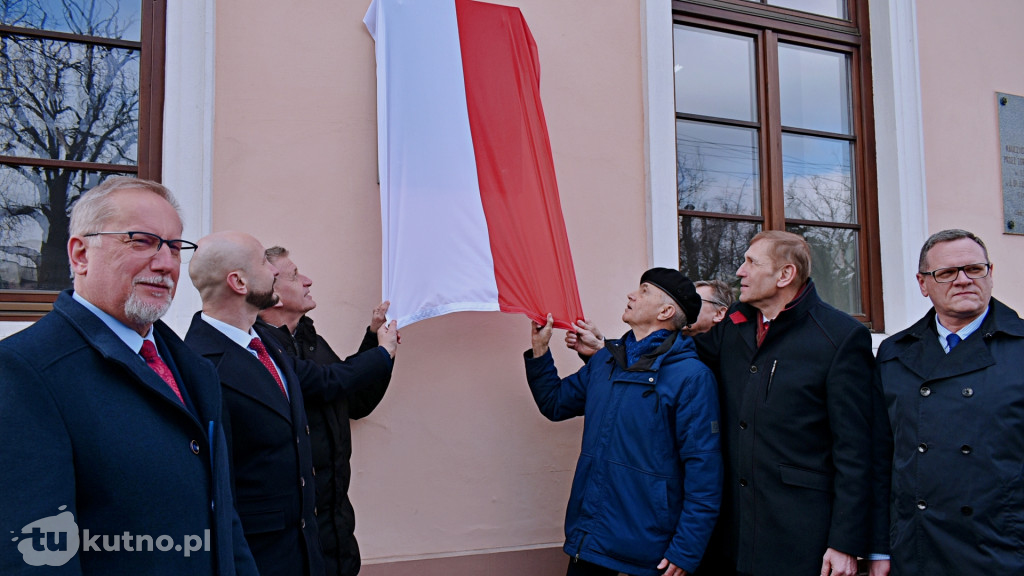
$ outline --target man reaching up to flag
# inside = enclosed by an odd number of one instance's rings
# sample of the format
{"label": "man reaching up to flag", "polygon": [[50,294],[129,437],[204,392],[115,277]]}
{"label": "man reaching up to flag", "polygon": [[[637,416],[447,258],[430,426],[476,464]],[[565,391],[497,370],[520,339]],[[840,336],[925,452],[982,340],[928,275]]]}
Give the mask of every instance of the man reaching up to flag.
{"label": "man reaching up to flag", "polygon": [[571,556],[567,576],[613,576],[621,571],[631,576],[681,576],[696,571],[714,526],[721,500],[722,464],[719,444],[717,383],[711,372],[698,358],[692,339],[680,336],[680,330],[699,315],[702,302],[691,281],[675,269],[653,268],[642,275],[639,288],[627,296],[628,303],[621,319],[632,328],[620,340],[609,340],[581,370],[561,380],[548,349],[554,323],[550,314],[544,327],[533,322],[532,349],[524,354],[529,385],[541,413],[553,422],[586,415],[582,446],[566,514],[564,551]]}

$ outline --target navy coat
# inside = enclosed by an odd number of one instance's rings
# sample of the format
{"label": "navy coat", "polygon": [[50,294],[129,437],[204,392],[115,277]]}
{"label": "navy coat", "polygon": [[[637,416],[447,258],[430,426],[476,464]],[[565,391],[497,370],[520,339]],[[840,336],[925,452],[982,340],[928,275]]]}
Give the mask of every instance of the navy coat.
{"label": "navy coat", "polygon": [[870,531],[872,410],[871,397],[874,362],[869,331],[853,318],[822,301],[811,283],[772,323],[760,347],[756,346],[758,310],[746,303],[735,303],[725,319],[708,332],[695,338],[699,355],[718,376],[722,414],[722,437],[725,460],[725,482],[721,516],[702,574],[730,574],[735,570],[753,575],[818,574],[827,547],[858,556],[867,554]]}
{"label": "navy coat", "polygon": [[263,576],[323,574],[325,570],[315,512],[315,486],[310,441],[304,403],[328,401],[390,377],[390,360],[380,354],[323,367],[287,355],[272,336],[259,326],[255,328],[272,358],[284,374],[291,401],[286,400],[272,376],[256,357],[201,319],[197,312],[184,341],[195,351],[215,363],[223,390],[225,428],[233,464],[236,504],[246,537]]}
{"label": "navy coat", "polygon": [[657,349],[627,368],[623,340],[611,340],[578,372],[560,380],[549,352],[537,359],[526,353],[527,380],[541,413],[554,422],[585,415],[582,448],[573,481],[565,522],[565,552],[570,556],[636,576],[655,576],[662,572],[655,568],[662,558],[691,573],[698,565],[713,528],[721,499],[722,463],[719,443],[717,386],[710,370],[698,360],[691,338],[675,332]]}
{"label": "navy coat", "polygon": [[[231,498],[228,454],[221,421],[221,395],[214,367],[190,351],[162,321],[153,325],[160,354],[175,375],[193,410],[187,409],[153,370],[93,313],[72,299],[70,290],[59,295],[52,312],[27,329],[0,342],[0,531],[17,538],[25,524],[57,514],[62,506],[73,515],[79,529],[101,537],[62,565],[58,573],[113,575],[202,575],[257,574],[255,565],[245,542]],[[185,544],[185,536],[202,536],[209,529],[211,549],[194,552],[147,550],[135,540],[129,552],[120,540],[117,552],[102,549],[116,536],[170,536],[176,545]],[[10,536],[0,540],[0,574],[36,574],[40,569],[27,564]]]}
{"label": "navy coat", "polygon": [[1016,312],[992,298],[988,314],[979,328],[947,355],[938,340],[934,309],[911,327],[885,340],[878,351],[878,368],[892,432],[887,444],[892,455],[891,546],[892,574],[903,576],[934,574],[1024,574],[1024,362],[1024,323]]}

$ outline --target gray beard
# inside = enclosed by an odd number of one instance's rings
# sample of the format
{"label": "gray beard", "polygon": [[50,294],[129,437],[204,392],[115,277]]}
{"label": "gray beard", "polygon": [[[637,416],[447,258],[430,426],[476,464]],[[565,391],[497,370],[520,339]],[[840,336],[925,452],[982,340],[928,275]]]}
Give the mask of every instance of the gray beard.
{"label": "gray beard", "polygon": [[[125,305],[125,314],[128,319],[141,325],[150,325],[160,319],[168,310],[172,302],[174,283],[170,278],[162,277],[154,277],[152,278],[136,278],[133,282],[133,288]],[[168,286],[170,292],[165,302],[154,304],[143,301],[135,291],[135,286],[141,282],[158,283]]]}

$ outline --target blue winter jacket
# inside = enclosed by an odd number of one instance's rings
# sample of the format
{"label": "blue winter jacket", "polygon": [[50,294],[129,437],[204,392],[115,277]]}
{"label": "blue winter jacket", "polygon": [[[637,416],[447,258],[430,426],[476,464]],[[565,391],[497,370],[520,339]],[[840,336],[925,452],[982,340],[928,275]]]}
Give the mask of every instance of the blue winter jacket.
{"label": "blue winter jacket", "polygon": [[657,565],[663,558],[692,573],[701,560],[719,510],[723,478],[718,429],[719,408],[716,382],[710,370],[699,361],[691,338],[673,332],[658,349],[626,368],[624,339],[610,341],[579,372],[560,380],[549,352],[537,359],[526,353],[527,378],[539,410],[553,422],[586,415],[581,452],[574,477],[566,517],[564,550],[571,556],[635,576],[657,576]]}

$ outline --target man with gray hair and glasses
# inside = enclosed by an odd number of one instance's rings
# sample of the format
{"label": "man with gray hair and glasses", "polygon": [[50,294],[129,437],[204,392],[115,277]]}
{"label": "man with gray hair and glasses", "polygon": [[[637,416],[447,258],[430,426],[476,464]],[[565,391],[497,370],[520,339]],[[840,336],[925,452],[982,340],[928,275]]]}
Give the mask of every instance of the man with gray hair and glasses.
{"label": "man with gray hair and glasses", "polygon": [[108,575],[206,575],[257,574],[233,504],[228,454],[222,423],[219,380],[214,366],[188,349],[172,330],[159,320],[171,304],[183,259],[196,245],[180,238],[183,230],[179,209],[171,193],[159,183],[127,177],[112,177],[80,197],[71,214],[68,250],[74,288],[59,295],[51,312],[26,330],[0,341],[0,519],[0,530],[13,536],[0,546],[0,574],[34,573],[38,566],[63,566],[66,573]]}
{"label": "man with gray hair and glasses", "polygon": [[701,280],[694,283],[697,291],[701,298],[702,304],[699,315],[695,321],[682,330],[683,334],[691,337],[708,331],[716,324],[722,321],[734,300],[734,293],[727,283],[721,280]]}
{"label": "man with gray hair and glasses", "polygon": [[916,278],[923,296],[931,300],[933,308],[913,326],[886,339],[878,350],[876,388],[876,494],[892,517],[875,519],[874,550],[883,551],[890,545],[891,560],[872,561],[872,575],[898,574],[904,576],[940,574],[1021,574],[1024,570],[1020,516],[1024,506],[1024,325],[1017,312],[992,297],[994,269],[982,240],[969,231],[952,229],[933,234],[922,247]]}

